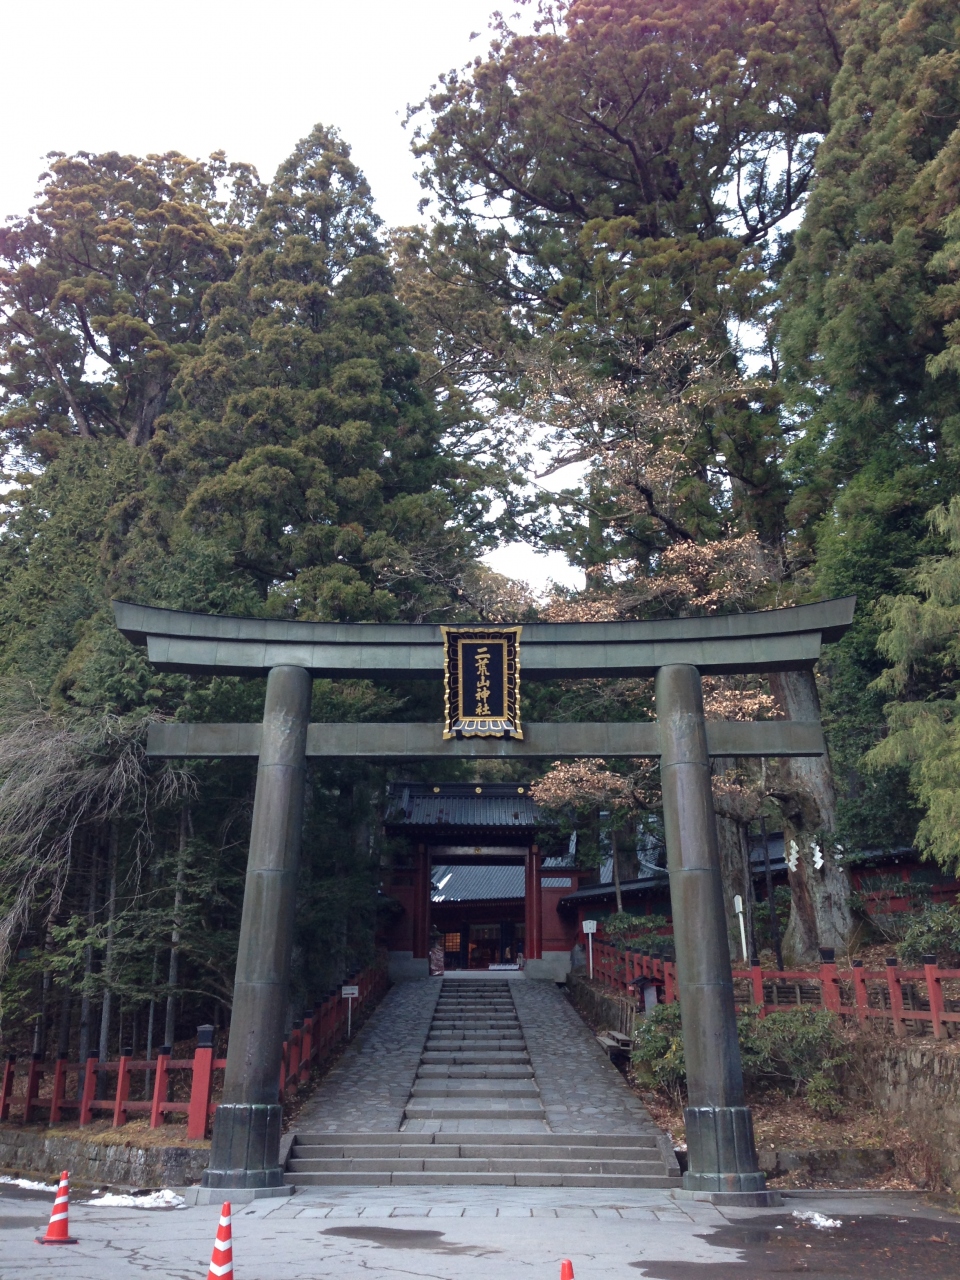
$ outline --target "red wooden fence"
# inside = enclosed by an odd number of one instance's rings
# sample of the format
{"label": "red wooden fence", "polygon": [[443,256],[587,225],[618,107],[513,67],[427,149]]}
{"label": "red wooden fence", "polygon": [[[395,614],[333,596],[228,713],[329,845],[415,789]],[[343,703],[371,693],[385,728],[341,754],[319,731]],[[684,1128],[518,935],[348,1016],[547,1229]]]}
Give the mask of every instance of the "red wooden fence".
{"label": "red wooden fence", "polygon": [[[89,1125],[98,1114],[106,1113],[118,1128],[134,1113],[148,1114],[151,1129],[161,1126],[168,1114],[186,1114],[188,1139],[206,1138],[214,1110],[214,1072],[225,1067],[226,1059],[214,1057],[213,1026],[200,1026],[193,1058],[173,1059],[169,1047],[160,1048],[156,1060],[136,1060],[123,1054],[116,1062],[101,1062],[94,1051],[85,1065],[59,1057],[51,1069],[35,1054],[23,1074],[17,1071],[16,1056],[8,1056],[0,1083],[0,1123],[10,1120],[12,1111],[19,1111],[22,1123],[48,1116],[50,1124],[62,1123],[66,1115],[75,1115],[80,1126]],[[310,1079],[311,1069],[328,1059],[346,1036],[347,1002],[337,990],[295,1022],[289,1039],[284,1042],[279,1075],[279,1101],[284,1102]],[[386,966],[378,962],[353,979],[360,992],[355,999],[354,1018],[385,991],[387,984]],[[154,1072],[152,1099],[130,1100],[131,1072]],[[169,1100],[173,1073],[189,1073],[189,1098]],[[97,1083],[103,1074],[115,1075],[112,1099],[96,1099]],[[50,1093],[41,1097],[42,1080],[53,1077]],[[70,1098],[66,1093],[70,1078],[76,1082]],[[22,1092],[14,1089],[22,1081]]]}
{"label": "red wooden fence", "polygon": [[[883,971],[866,970],[856,959],[847,969],[827,960],[814,970],[764,970],[758,965],[733,971],[739,1007],[757,1006],[762,1017],[781,1008],[804,1004],[827,1009],[864,1025],[872,1019],[886,1022],[898,1037],[930,1031],[938,1041],[949,1034],[948,1026],[960,1024],[960,969],[940,969],[934,956],[924,956],[922,968],[901,967],[895,958],[889,958]],[[593,939],[594,979],[628,995],[647,983],[656,985],[665,1004],[677,1000],[676,968],[672,961],[619,948]],[[945,996],[945,982],[955,984],[952,997]]]}

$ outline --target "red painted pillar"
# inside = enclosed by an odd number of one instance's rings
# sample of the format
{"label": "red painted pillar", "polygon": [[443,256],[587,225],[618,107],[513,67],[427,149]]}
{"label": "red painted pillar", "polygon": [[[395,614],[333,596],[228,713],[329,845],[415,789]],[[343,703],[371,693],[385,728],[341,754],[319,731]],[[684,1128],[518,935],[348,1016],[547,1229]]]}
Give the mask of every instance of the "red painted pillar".
{"label": "red painted pillar", "polygon": [[427,959],[429,946],[430,898],[431,870],[429,853],[425,845],[418,845],[415,862],[413,923],[413,957]]}
{"label": "red painted pillar", "polygon": [[526,959],[540,959],[542,955],[542,897],[541,874],[541,855],[537,845],[532,845],[527,853],[525,867],[525,931],[524,954]]}

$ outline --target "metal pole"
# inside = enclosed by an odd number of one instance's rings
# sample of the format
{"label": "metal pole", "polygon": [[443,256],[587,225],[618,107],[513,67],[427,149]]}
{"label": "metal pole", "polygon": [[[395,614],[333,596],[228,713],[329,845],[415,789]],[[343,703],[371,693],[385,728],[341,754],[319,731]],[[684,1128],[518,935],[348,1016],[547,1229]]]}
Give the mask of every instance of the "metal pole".
{"label": "metal pole", "polygon": [[593,935],[591,931],[588,935],[589,969],[589,978],[593,980],[593,956],[592,939]]}
{"label": "metal pole", "polygon": [[210,1166],[203,1176],[204,1187],[281,1188],[284,1179],[279,1164],[281,1110],[278,1089],[292,942],[296,880],[300,849],[305,781],[306,738],[311,696],[311,675],[302,667],[280,666],[269,671],[240,934],[223,1097],[215,1117]]}
{"label": "metal pole", "polygon": [[715,1197],[736,1194],[739,1203],[766,1204],[772,1201],[757,1163],[750,1109],[745,1106],[715,819],[712,797],[700,674],[692,665],[669,665],[657,671],[655,690],[661,753],[661,780],[682,1029],[687,1075],[688,1104],[685,1113],[689,1165],[683,1187]]}

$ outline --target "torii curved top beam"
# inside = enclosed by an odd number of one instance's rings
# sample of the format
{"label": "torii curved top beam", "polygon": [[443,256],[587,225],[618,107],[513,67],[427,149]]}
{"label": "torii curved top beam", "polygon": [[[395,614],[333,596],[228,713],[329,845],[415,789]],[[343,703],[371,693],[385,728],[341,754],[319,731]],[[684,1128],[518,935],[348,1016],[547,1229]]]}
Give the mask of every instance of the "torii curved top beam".
{"label": "torii curved top beam", "polygon": [[[810,668],[817,661],[822,643],[839,639],[852,623],[855,596],[793,607],[739,614],[636,622],[564,623],[525,623],[522,638],[522,680],[569,678],[650,676],[663,666],[686,663],[710,674],[739,674]],[[440,626],[419,624],[319,623],[198,614],[114,601],[116,625],[133,642],[147,645],[149,661],[159,670],[175,672],[262,675],[278,665],[301,666],[319,678],[360,677],[375,679],[441,679],[444,673]]]}

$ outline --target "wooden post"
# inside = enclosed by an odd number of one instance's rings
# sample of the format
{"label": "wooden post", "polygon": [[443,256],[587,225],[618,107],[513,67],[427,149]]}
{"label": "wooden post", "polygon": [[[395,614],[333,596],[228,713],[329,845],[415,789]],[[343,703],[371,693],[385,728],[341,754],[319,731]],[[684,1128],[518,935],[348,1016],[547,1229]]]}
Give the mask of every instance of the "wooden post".
{"label": "wooden post", "polygon": [[88,1054],[84,1075],[79,1114],[79,1125],[82,1127],[92,1122],[92,1110],[91,1105],[95,1095],[98,1071],[100,1070],[99,1059],[99,1051],[91,1050]]}
{"label": "wooden post", "polygon": [[868,1010],[869,1006],[866,982],[862,960],[854,960],[851,967],[853,976],[855,1005],[857,1021],[860,1026],[866,1025],[869,1017]]}
{"label": "wooden post", "polygon": [[119,1127],[126,1123],[126,1104],[129,1094],[130,1077],[129,1062],[132,1055],[132,1048],[124,1048],[120,1051],[113,1116],[113,1127]]}
{"label": "wooden post", "polygon": [[9,1055],[5,1065],[2,1086],[0,1090],[0,1121],[5,1121],[9,1119],[10,1105],[13,1091],[16,1059],[16,1055]]}
{"label": "wooden post", "polygon": [[665,1003],[673,1003],[676,999],[676,989],[675,968],[674,963],[664,959],[662,963],[665,993]]}
{"label": "wooden post", "polygon": [[69,1054],[61,1053],[56,1060],[51,1101],[49,1123],[52,1125],[60,1122],[62,1115],[62,1107],[65,1096],[66,1086],[66,1068]]}
{"label": "wooden post", "polygon": [[766,1008],[764,995],[762,970],[758,960],[754,959],[751,966],[751,978],[753,1002],[757,1006],[760,1018],[766,1017]]}
{"label": "wooden post", "polygon": [[171,1051],[171,1046],[161,1046],[158,1051],[155,1068],[156,1071],[150,1119],[150,1128],[157,1128],[163,1125],[165,1116],[163,1106],[167,1099],[169,1062]]}
{"label": "wooden post", "polygon": [[896,957],[887,957],[886,962],[886,971],[894,1033],[898,1037],[903,1037],[907,1034],[903,1019],[903,996],[897,969],[898,962]]}
{"label": "wooden post", "polygon": [[309,1081],[314,1050],[313,1041],[313,1010],[306,1010],[303,1019],[300,1066],[299,1071],[299,1083],[304,1084]]}
{"label": "wooden post", "polygon": [[40,1053],[33,1053],[31,1058],[27,1076],[22,1115],[22,1123],[27,1124],[31,1117],[32,1108],[39,1093],[40,1081],[44,1073],[42,1067],[42,1061]]}
{"label": "wooden post", "polygon": [[202,1139],[206,1137],[212,1085],[213,1041],[214,1027],[208,1024],[197,1027],[197,1042],[193,1062],[192,1082],[187,1125],[187,1139]]}
{"label": "wooden post", "polygon": [[429,945],[430,895],[431,876],[430,857],[426,845],[418,844],[416,853],[414,884],[413,925],[413,958],[427,960]]}
{"label": "wooden post", "polygon": [[922,959],[930,1009],[934,1037],[938,1040],[945,1038],[945,1028],[942,1017],[944,1010],[943,994],[937,959],[936,955],[924,955]]}
{"label": "wooden post", "polygon": [[821,963],[820,968],[821,996],[823,1007],[835,1013],[840,1014],[841,1004],[838,969],[835,960],[835,951],[831,948],[820,948]]}

